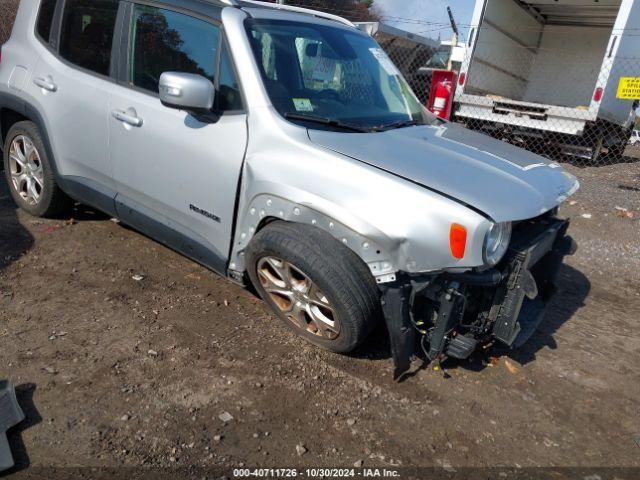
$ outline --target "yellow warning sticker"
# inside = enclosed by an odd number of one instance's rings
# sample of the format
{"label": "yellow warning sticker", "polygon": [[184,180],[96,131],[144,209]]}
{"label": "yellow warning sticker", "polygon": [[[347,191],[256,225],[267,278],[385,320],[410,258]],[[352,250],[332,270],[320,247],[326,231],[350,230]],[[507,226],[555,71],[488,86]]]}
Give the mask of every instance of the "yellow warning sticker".
{"label": "yellow warning sticker", "polygon": [[640,99],[640,77],[621,77],[618,88],[616,97],[620,99],[633,100]]}

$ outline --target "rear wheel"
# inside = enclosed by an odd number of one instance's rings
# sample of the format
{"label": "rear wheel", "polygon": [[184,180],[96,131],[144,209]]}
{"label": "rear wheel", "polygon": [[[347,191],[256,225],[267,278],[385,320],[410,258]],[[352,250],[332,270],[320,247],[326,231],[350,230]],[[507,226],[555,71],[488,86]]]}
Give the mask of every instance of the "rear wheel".
{"label": "rear wheel", "polygon": [[335,352],[349,352],[358,346],[367,336],[381,317],[378,288],[368,268],[357,255],[325,232],[313,227],[283,222],[274,222],[263,229],[255,236],[247,250],[248,272],[253,284],[261,296],[288,328],[312,343]]}
{"label": "rear wheel", "polygon": [[59,188],[56,183],[50,161],[39,131],[36,125],[29,121],[22,121],[13,125],[9,131],[5,140],[3,156],[5,176],[12,196],[18,206],[32,215],[37,216],[47,216],[59,214],[71,206],[71,201]]}

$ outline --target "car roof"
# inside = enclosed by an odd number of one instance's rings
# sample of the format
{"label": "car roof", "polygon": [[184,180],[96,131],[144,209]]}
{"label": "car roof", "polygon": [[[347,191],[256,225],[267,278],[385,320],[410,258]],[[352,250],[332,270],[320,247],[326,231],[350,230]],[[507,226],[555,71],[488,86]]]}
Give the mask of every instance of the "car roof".
{"label": "car roof", "polygon": [[230,5],[220,0],[159,0],[159,4],[174,8],[186,10],[212,18],[217,20],[221,20],[221,13],[223,8]]}
{"label": "car roof", "polygon": [[294,13],[336,22],[356,28],[354,24],[348,20],[340,16],[312,9],[287,5],[270,3],[258,0],[218,0],[237,4],[239,7],[244,8],[249,7],[253,9],[259,9],[268,10],[271,12]]}
{"label": "car roof", "polygon": [[253,0],[159,0],[164,4],[175,7],[193,11],[220,20],[222,9],[228,7],[233,7],[241,9],[248,13],[256,13],[262,11],[271,15],[279,13],[283,13],[290,14],[294,13],[300,15],[302,19],[306,16],[309,20],[316,19],[320,19],[332,21],[356,28],[353,24],[344,18],[334,15],[309,9]]}

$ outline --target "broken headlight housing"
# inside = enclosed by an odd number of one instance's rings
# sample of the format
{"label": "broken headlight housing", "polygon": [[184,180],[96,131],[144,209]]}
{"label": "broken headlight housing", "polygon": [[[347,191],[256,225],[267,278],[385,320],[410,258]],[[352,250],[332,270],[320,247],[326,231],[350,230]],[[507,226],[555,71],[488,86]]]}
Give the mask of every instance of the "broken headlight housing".
{"label": "broken headlight housing", "polygon": [[502,222],[500,223],[493,223],[488,232],[485,239],[484,246],[483,255],[485,263],[489,266],[492,267],[499,263],[506,253],[510,243],[512,231],[512,222]]}

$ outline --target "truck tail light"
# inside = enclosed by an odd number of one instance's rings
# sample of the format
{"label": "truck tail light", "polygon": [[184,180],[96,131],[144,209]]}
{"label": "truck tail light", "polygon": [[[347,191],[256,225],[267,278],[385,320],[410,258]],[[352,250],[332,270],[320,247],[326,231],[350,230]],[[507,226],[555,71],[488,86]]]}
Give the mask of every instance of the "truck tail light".
{"label": "truck tail light", "polygon": [[595,91],[594,94],[594,98],[593,96],[594,101],[599,102],[601,101],[603,94],[603,89],[602,87],[598,87]]}
{"label": "truck tail light", "polygon": [[460,259],[464,258],[466,248],[467,236],[467,231],[465,227],[459,224],[451,224],[450,235],[450,248],[452,256],[457,259]]}
{"label": "truck tail light", "polygon": [[466,73],[461,73],[459,76],[458,80],[458,84],[461,86],[463,86],[465,82],[466,78]]}

